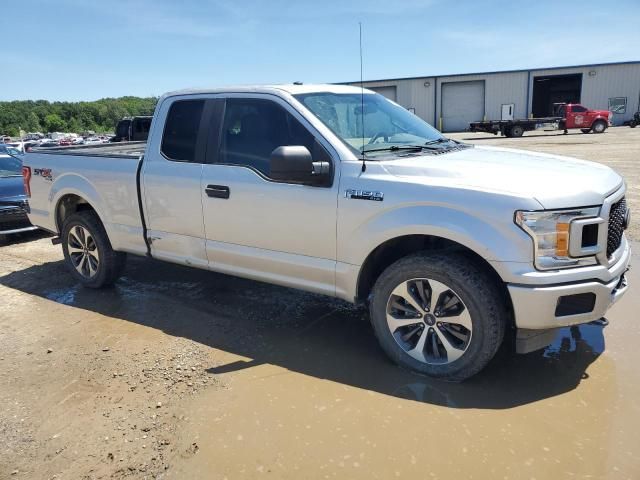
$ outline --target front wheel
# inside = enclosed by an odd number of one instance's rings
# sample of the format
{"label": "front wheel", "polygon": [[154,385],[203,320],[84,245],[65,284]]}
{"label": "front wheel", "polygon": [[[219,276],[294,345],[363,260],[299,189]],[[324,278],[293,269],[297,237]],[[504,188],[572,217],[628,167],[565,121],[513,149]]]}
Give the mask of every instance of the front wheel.
{"label": "front wheel", "polygon": [[606,130],[607,126],[606,122],[600,120],[595,122],[592,126],[592,129],[593,133],[600,134],[604,132]]}
{"label": "front wheel", "polygon": [[388,356],[399,365],[429,376],[451,381],[462,381],[478,373],[493,357],[501,344],[507,322],[507,313],[500,292],[490,276],[461,255],[422,252],[399,260],[384,271],[375,284],[371,301],[371,318],[374,330],[381,346]]}
{"label": "front wheel", "polygon": [[99,288],[113,284],[122,273],[126,260],[126,254],[114,251],[103,226],[97,214],[92,211],[82,211],[71,215],[65,220],[61,236],[64,256],[68,267],[71,273],[82,285],[92,288]]}

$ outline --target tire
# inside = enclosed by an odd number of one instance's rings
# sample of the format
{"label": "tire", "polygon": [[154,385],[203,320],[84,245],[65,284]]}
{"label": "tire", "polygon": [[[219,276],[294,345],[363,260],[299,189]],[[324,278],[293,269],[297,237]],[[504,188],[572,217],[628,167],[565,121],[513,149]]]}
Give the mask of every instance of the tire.
{"label": "tire", "polygon": [[119,278],[124,270],[126,259],[126,253],[114,251],[109,240],[103,225],[95,212],[91,211],[82,211],[71,215],[64,222],[61,237],[63,251],[67,266],[73,277],[84,286],[91,288],[100,288],[111,285]]}
{"label": "tire", "polygon": [[634,128],[638,125],[637,124],[635,120],[631,120],[629,123],[630,128]]}
{"label": "tire", "polygon": [[591,129],[593,133],[599,134],[604,133],[607,128],[607,123],[601,120],[596,120],[592,125]]}
{"label": "tire", "polygon": [[[503,340],[508,319],[508,313],[501,293],[490,276],[462,255],[422,252],[399,260],[387,268],[380,276],[374,285],[370,302],[370,312],[372,324],[379,343],[389,358],[401,366],[424,375],[450,381],[462,381],[471,377],[483,369],[494,356]],[[437,303],[433,306],[429,298],[435,291],[439,292]],[[403,292],[412,297],[408,303],[403,296]]]}
{"label": "tire", "polygon": [[583,134],[587,134],[590,133],[591,129],[581,129],[581,131]]}
{"label": "tire", "polygon": [[504,128],[503,134],[505,137],[510,138],[512,137],[511,130],[510,128],[506,128],[505,130]]}
{"label": "tire", "polygon": [[516,125],[511,128],[511,137],[518,138],[523,136],[524,131],[523,127],[519,125]]}

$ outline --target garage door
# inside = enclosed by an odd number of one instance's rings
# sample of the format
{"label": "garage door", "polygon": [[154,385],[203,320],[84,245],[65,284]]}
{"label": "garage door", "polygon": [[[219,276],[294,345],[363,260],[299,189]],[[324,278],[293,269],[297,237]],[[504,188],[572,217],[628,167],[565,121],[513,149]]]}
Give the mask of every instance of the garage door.
{"label": "garage door", "polygon": [[444,132],[463,131],[468,130],[470,122],[483,120],[485,100],[484,81],[471,81],[467,82],[444,83],[442,86],[442,127]]}
{"label": "garage door", "polygon": [[396,86],[387,86],[383,87],[369,87],[369,89],[395,102],[397,101]]}

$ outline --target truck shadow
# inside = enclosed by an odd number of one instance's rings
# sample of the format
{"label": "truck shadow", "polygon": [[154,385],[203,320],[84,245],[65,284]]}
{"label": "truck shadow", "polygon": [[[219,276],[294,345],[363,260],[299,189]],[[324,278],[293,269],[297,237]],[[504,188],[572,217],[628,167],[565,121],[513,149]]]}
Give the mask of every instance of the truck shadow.
{"label": "truck shadow", "polygon": [[67,272],[62,261],[33,266],[0,277],[1,285],[76,308],[162,330],[169,335],[183,337],[217,349],[251,359],[208,368],[212,376],[265,364],[272,364],[303,374],[406,399],[457,408],[506,409],[559,395],[576,388],[587,376],[586,369],[604,350],[602,327],[591,325],[562,329],[553,345],[544,350],[524,355],[515,355],[504,349],[482,373],[462,384],[453,384],[429,379],[400,369],[387,359],[378,346],[364,308],[313,294],[140,258],[130,258],[125,276],[114,287],[96,291],[78,286]]}
{"label": "truck shadow", "polygon": [[8,235],[0,235],[0,247],[9,245],[13,245],[25,243],[37,240],[38,239],[50,237],[53,235],[43,230],[34,230],[25,232]]}

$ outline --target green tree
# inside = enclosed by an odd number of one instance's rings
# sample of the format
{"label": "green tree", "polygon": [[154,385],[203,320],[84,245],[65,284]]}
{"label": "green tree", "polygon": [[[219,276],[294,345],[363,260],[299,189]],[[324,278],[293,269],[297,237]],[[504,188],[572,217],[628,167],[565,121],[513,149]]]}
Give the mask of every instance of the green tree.
{"label": "green tree", "polygon": [[31,111],[28,115],[26,124],[25,129],[29,132],[38,132],[42,130],[42,126],[40,124],[40,120],[38,116],[35,111]]}
{"label": "green tree", "polygon": [[77,133],[88,130],[93,130],[99,132],[113,132],[118,121],[125,116],[152,115],[158,98],[121,97],[119,98],[107,98],[90,102],[50,102],[45,100],[0,102],[0,134],[6,134],[17,137],[20,128],[27,131],[73,131]]}
{"label": "green tree", "polygon": [[63,131],[66,130],[66,123],[57,113],[48,114],[45,118],[45,129],[49,132]]}

